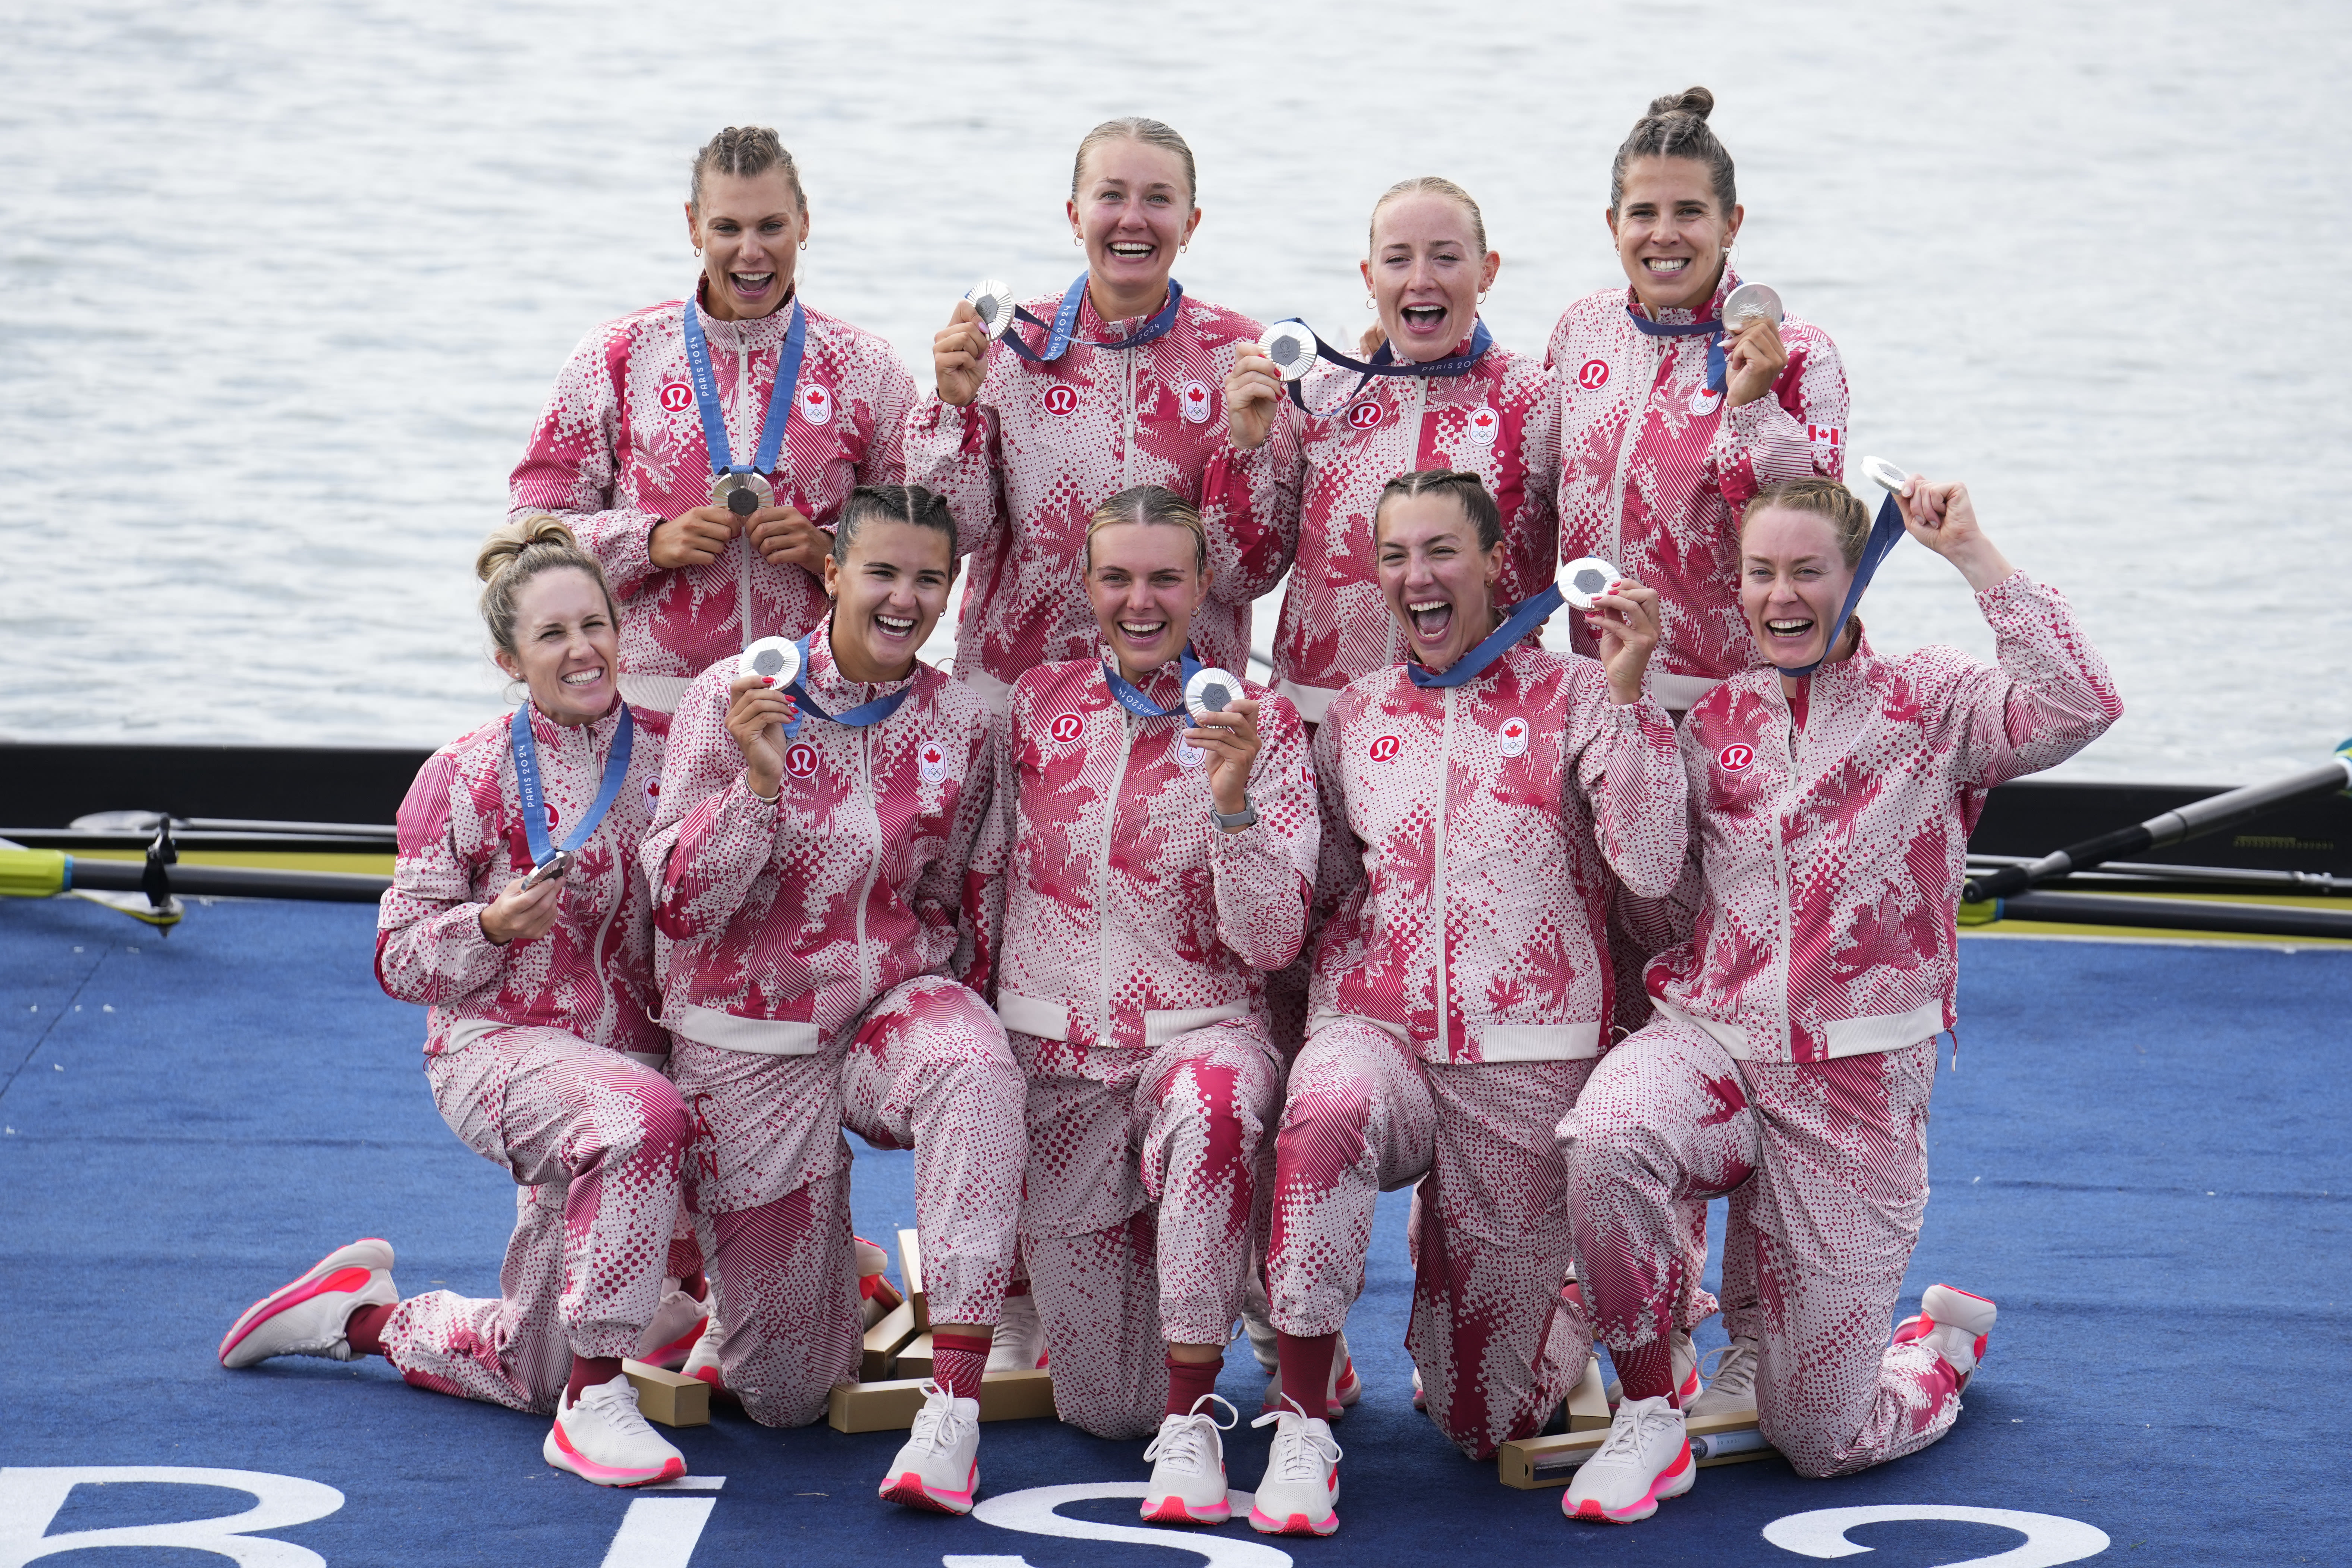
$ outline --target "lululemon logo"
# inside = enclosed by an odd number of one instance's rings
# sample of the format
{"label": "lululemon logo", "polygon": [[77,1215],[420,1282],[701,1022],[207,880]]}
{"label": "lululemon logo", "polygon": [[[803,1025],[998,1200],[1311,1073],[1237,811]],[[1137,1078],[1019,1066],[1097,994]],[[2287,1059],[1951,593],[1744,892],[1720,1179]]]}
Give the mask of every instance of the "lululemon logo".
{"label": "lululemon logo", "polygon": [[1754,760],[1753,748],[1744,743],[1733,743],[1723,748],[1718,753],[1717,762],[1724,770],[1730,773],[1742,772],[1750,766]]}
{"label": "lululemon logo", "polygon": [[1076,712],[1066,712],[1055,717],[1050,727],[1050,733],[1055,742],[1062,744],[1068,744],[1076,741],[1083,731],[1083,721]]}
{"label": "lululemon logo", "polygon": [[691,389],[688,383],[673,381],[663,384],[658,391],[658,403],[664,410],[673,413],[685,412],[693,406],[694,400]]}
{"label": "lululemon logo", "polygon": [[1375,739],[1368,749],[1369,759],[1376,763],[1386,763],[1393,760],[1401,752],[1402,745],[1400,738],[1393,734],[1385,734]]}
{"label": "lululemon logo", "polygon": [[1577,376],[1578,385],[1587,391],[1598,390],[1606,384],[1612,373],[1606,361],[1597,358],[1587,360],[1580,368]]}
{"label": "lululemon logo", "polygon": [[795,778],[807,778],[814,773],[818,765],[818,752],[812,744],[804,742],[793,743],[787,749],[784,759],[785,770]]}
{"label": "lululemon logo", "polygon": [[1359,430],[1370,429],[1381,423],[1383,414],[1381,405],[1375,401],[1366,400],[1353,405],[1348,409],[1346,416],[1350,426]]}
{"label": "lululemon logo", "polygon": [[830,390],[819,383],[810,382],[802,386],[797,396],[797,405],[803,420],[814,426],[829,424],[834,415],[834,403]]}
{"label": "lululemon logo", "polygon": [[1045,390],[1044,400],[1047,411],[1058,416],[1067,416],[1075,412],[1079,402],[1076,389],[1066,384],[1057,383],[1051,385]]}

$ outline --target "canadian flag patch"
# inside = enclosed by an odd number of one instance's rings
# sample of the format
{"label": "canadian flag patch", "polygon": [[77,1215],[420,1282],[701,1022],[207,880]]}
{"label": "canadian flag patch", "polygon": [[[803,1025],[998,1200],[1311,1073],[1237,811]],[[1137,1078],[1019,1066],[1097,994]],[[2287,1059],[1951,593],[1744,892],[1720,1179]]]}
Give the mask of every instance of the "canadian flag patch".
{"label": "canadian flag patch", "polygon": [[1499,434],[1500,417],[1491,406],[1480,405],[1469,414],[1465,426],[1465,437],[1477,445],[1491,445]]}
{"label": "canadian flag patch", "polygon": [[946,775],[946,754],[942,746],[935,742],[926,742],[919,747],[918,755],[919,775],[924,784],[936,784],[941,782]]}
{"label": "canadian flag patch", "polygon": [[1505,721],[1497,731],[1498,751],[1506,757],[1516,758],[1524,755],[1528,749],[1530,734],[1530,726],[1525,718],[1515,716]]}
{"label": "canadian flag patch", "polygon": [[1809,442],[1825,457],[1836,458],[1843,445],[1843,431],[1836,427],[1813,425],[1807,426]]}
{"label": "canadian flag patch", "polygon": [[1212,404],[1210,389],[1203,382],[1193,380],[1184,384],[1179,394],[1181,416],[1185,421],[1197,424],[1205,423],[1210,417]]}
{"label": "canadian flag patch", "polygon": [[830,390],[821,383],[805,382],[801,386],[796,396],[796,405],[803,420],[814,426],[829,424],[834,416],[834,400]]}

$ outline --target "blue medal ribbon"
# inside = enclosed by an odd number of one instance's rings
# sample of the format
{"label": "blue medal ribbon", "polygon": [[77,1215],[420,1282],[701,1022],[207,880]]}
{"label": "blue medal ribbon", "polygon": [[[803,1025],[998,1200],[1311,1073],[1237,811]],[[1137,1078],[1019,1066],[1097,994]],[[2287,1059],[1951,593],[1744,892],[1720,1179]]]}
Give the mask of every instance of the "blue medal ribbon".
{"label": "blue medal ribbon", "polygon": [[[527,700],[514,711],[510,724],[510,741],[526,835],[535,866],[543,865],[558,847],[551,843],[545,819],[546,807],[529,715],[531,705]],[[586,816],[559,848],[575,852],[589,839],[617,797],[629,765],[633,747],[634,718],[625,702],[602,777],[599,794]]]}
{"label": "blue medal ribbon", "polygon": [[1073,342],[1088,348],[1124,351],[1139,348],[1165,335],[1175,324],[1183,298],[1182,286],[1171,278],[1169,282],[1169,299],[1163,309],[1130,337],[1104,341],[1079,339],[1073,335],[1090,275],[1082,272],[1067,289],[1051,324],[1041,320],[1024,307],[1015,306],[1014,320],[1045,329],[1048,334],[1043,353],[1031,349],[1017,331],[1008,331],[1002,339],[1020,356],[1034,365],[1056,362]]}
{"label": "blue medal ribbon", "polygon": [[[1360,373],[1360,381],[1334,408],[1353,401],[1375,377],[1438,377],[1465,374],[1493,346],[1494,339],[1483,320],[1476,321],[1468,350],[1465,353],[1430,362],[1405,362],[1395,359],[1391,344],[1385,339],[1368,362],[1359,361],[1332,347],[1309,329],[1320,360]],[[1303,376],[1286,384],[1293,402],[1302,410],[1313,414],[1303,398]],[[1305,327],[1305,321],[1297,317],[1286,319]]]}
{"label": "blue medal ribbon", "polygon": [[1789,678],[1808,678],[1816,671],[1835,648],[1876,570],[1889,552],[1906,535],[1899,502],[1893,494],[1884,497],[1837,621],[1824,645],[1823,657],[1800,668],[1774,667]]}
{"label": "blue medal ribbon", "polygon": [[683,331],[691,383],[715,475],[770,475],[775,468],[794,397],[805,344],[805,319],[796,297],[791,307],[791,322],[780,352],[769,405],[751,465],[734,463],[706,337],[699,321],[697,302],[690,298],[683,307]]}
{"label": "blue medal ribbon", "polygon": [[1556,583],[1517,605],[1501,626],[1443,673],[1433,673],[1417,663],[1408,662],[1405,667],[1410,679],[1417,688],[1442,689],[1461,686],[1481,674],[1509,647],[1518,642],[1564,604],[1563,595]]}
{"label": "blue medal ribbon", "polygon": [[846,728],[862,728],[879,723],[894,714],[914,692],[915,683],[911,678],[896,692],[873,700],[839,713],[829,712],[812,697],[805,685],[809,665],[811,633],[796,641],[802,673],[787,689],[803,713],[782,728],[788,737],[797,737],[803,718],[812,715]]}
{"label": "blue medal ribbon", "polygon": [[1656,337],[1681,337],[1707,335],[1707,392],[1719,395],[1725,391],[1727,380],[1727,362],[1722,344],[1723,328],[1719,319],[1680,324],[1662,324],[1650,320],[1635,307],[1628,306],[1627,316],[1643,334]]}
{"label": "blue medal ribbon", "polygon": [[[1160,709],[1123,677],[1113,664],[1105,664],[1103,668],[1106,683],[1114,697],[1123,707],[1145,719],[1162,718],[1187,711],[1181,699],[1177,710]],[[1202,668],[1188,641],[1181,653],[1180,679],[1182,687],[1188,689],[1192,677]]]}

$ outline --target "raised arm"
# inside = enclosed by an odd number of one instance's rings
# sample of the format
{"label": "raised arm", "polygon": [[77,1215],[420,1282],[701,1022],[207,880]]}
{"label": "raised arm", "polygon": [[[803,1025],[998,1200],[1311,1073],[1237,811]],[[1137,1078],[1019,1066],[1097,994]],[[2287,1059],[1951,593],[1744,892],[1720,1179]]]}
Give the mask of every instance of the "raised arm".
{"label": "raised arm", "polygon": [[1296,410],[1281,395],[1279,380],[1256,343],[1237,344],[1234,364],[1224,382],[1225,432],[1209,452],[1200,480],[1200,507],[1211,543],[1212,595],[1222,603],[1246,605],[1274,588],[1290,568],[1297,545],[1304,460]]}
{"label": "raised arm", "polygon": [[1260,700],[1236,702],[1223,713],[1211,714],[1187,736],[1207,752],[1213,798],[1217,809],[1237,816],[1244,805],[1257,815],[1256,823],[1235,829],[1212,830],[1211,864],[1221,942],[1255,969],[1276,971],[1295,961],[1304,943],[1320,839],[1319,813],[1304,725],[1287,700],[1271,694]]}
{"label": "raised arm", "polygon": [[911,404],[903,433],[904,482],[924,486],[943,497],[957,523],[960,547],[978,561],[992,560],[999,552],[1011,521],[1002,481],[1002,442],[998,399],[1002,379],[1018,372],[1005,364],[1014,359],[1010,351],[993,353],[969,302],[960,300],[949,325],[934,338],[934,367],[940,391]]}
{"label": "raised arm", "polygon": [[673,940],[691,939],[725,929],[769,860],[787,849],[794,830],[791,816],[782,809],[782,724],[793,715],[792,701],[781,693],[755,688],[756,677],[734,682],[737,691],[712,674],[691,684],[675,713],[662,774],[659,809],[638,853],[654,900],[655,924]]}
{"label": "raised arm", "polygon": [[1804,325],[1785,340],[1771,322],[1758,317],[1727,343],[1727,407],[1707,458],[1730,515],[1735,518],[1760,489],[1809,475],[1843,479],[1845,430],[1850,418],[1850,396],[1841,358],[1833,342],[1818,328]]}

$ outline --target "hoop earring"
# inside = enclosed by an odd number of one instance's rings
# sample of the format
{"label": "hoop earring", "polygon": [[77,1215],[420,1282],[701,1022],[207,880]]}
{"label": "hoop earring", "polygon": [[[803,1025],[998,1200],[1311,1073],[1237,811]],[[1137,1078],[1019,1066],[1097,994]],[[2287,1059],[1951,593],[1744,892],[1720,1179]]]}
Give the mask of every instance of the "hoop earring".
{"label": "hoop earring", "polygon": [[1072,241],[1074,247],[1083,248],[1084,242],[1082,235],[1073,233]]}
{"label": "hoop earring", "polygon": [[1368,310],[1377,310],[1377,303],[1374,297],[1368,293],[1364,301],[1364,307]]}
{"label": "hoop earring", "polygon": [[1482,289],[1477,293],[1477,302],[1483,304],[1487,298],[1488,291]]}
{"label": "hoop earring", "polygon": [[798,245],[798,249],[803,253],[807,251],[809,247],[809,243],[805,238]]}

